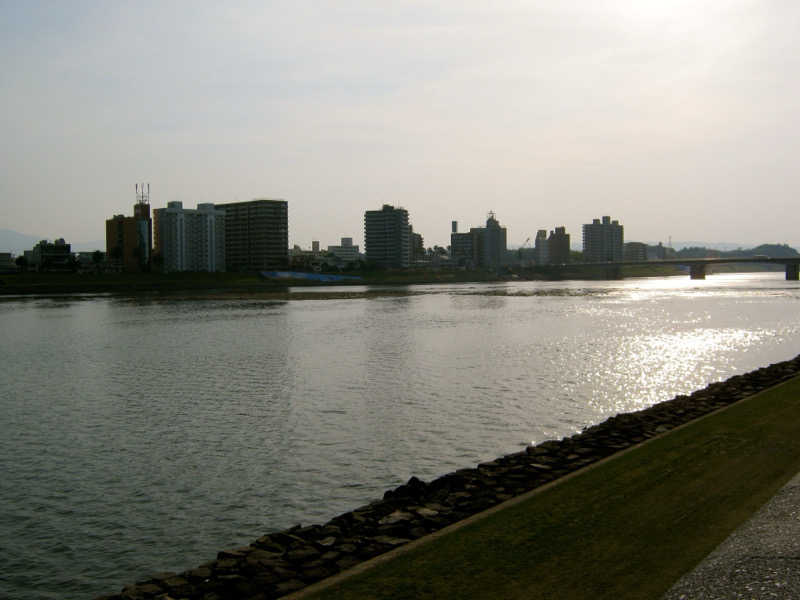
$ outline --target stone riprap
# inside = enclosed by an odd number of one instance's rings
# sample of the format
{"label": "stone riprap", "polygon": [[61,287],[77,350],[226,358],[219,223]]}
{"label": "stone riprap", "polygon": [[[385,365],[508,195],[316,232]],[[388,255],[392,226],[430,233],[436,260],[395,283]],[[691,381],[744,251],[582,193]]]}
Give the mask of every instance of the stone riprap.
{"label": "stone riprap", "polygon": [[100,600],[188,599],[195,600],[223,600],[234,599],[265,600],[283,596],[538,487],[595,462],[788,379],[800,373],[799,356],[792,360],[772,365],[710,385],[687,396],[683,395],[636,412],[617,415],[561,441],[547,441],[472,468],[462,469],[427,483],[413,477],[407,483],[385,493],[383,498],[332,519],[324,525],[299,526],[260,537],[248,546],[220,552],[215,560],[183,573],[160,573]]}

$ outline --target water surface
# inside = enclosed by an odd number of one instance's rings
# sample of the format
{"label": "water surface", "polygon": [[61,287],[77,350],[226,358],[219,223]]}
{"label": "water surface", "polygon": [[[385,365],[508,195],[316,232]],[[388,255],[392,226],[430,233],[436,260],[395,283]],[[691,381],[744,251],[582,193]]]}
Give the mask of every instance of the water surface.
{"label": "water surface", "polygon": [[640,408],[800,353],[800,285],[775,274],[712,276],[701,282],[682,277],[611,282],[528,282],[407,287],[407,294],[364,298],[287,301],[90,296],[0,300],[0,356],[3,362],[0,451],[0,556],[0,598],[89,597],[114,591],[155,571],[184,570],[214,558],[217,550],[248,543],[262,534],[299,523],[320,522],[369,501],[414,475],[427,479],[520,449],[525,444],[570,434],[614,414]]}

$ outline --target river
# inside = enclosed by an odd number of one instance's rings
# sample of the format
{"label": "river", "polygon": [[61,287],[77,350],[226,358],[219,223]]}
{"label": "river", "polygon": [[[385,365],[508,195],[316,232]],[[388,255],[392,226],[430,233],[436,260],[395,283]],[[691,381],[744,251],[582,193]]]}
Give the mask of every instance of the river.
{"label": "river", "polygon": [[262,534],[297,524],[319,523],[376,498],[413,475],[425,480],[517,450],[530,443],[569,435],[618,412],[628,412],[800,353],[800,284],[770,273],[709,276],[704,282],[678,277],[599,282],[523,282],[409,287],[360,299],[323,299],[330,288],[320,289],[321,299],[291,300],[94,296],[0,299],[0,352],[3,385],[0,400],[0,598],[84,598],[111,592],[157,571],[189,569],[214,558],[218,550],[246,544]]}

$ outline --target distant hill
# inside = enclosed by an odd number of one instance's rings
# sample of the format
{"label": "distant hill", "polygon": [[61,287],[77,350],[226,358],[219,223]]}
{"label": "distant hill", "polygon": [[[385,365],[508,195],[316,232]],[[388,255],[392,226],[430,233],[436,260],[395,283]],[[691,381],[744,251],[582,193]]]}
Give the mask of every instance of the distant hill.
{"label": "distant hill", "polygon": [[763,255],[775,258],[800,257],[800,253],[795,249],[785,244],[763,244],[754,248],[746,249],[739,248],[727,251],[705,247],[692,247],[684,248],[676,252],[678,258],[722,258],[751,257],[757,255]]}
{"label": "distant hill", "polygon": [[723,251],[729,251],[743,248],[745,245],[740,243],[720,242],[692,241],[678,241],[672,243],[672,247],[677,250],[680,250],[688,248],[706,248]]}
{"label": "distant hill", "polygon": [[796,257],[800,256],[797,250],[785,244],[763,244],[748,250],[735,250],[723,253],[727,256],[742,256],[765,255],[774,258],[779,258]]}
{"label": "distant hill", "polygon": [[22,254],[25,250],[29,250],[43,238],[37,236],[20,233],[12,230],[4,229],[0,229],[0,252],[10,252],[16,255]]}
{"label": "distant hill", "polygon": [[86,242],[70,242],[70,240],[65,240],[69,243],[71,243],[71,248],[72,252],[101,250],[101,251],[105,252],[106,246],[106,242],[103,240],[92,241]]}

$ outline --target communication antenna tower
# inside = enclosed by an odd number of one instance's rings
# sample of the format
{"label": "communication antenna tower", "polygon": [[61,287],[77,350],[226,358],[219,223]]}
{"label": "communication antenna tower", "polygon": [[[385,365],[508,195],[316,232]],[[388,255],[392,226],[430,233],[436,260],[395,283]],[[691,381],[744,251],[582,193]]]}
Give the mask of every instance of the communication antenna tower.
{"label": "communication antenna tower", "polygon": [[150,188],[150,183],[137,183],[135,187],[136,191],[136,198],[137,204],[149,204]]}

